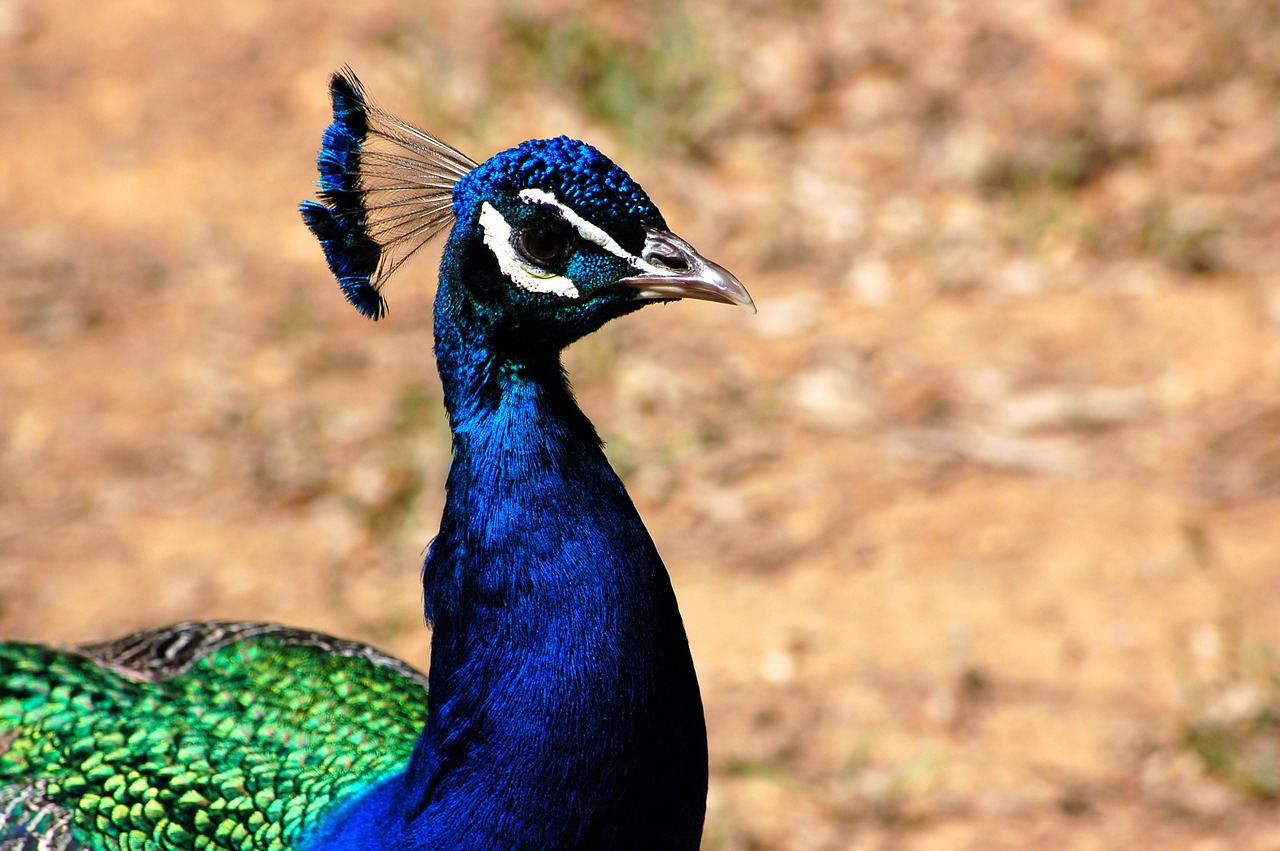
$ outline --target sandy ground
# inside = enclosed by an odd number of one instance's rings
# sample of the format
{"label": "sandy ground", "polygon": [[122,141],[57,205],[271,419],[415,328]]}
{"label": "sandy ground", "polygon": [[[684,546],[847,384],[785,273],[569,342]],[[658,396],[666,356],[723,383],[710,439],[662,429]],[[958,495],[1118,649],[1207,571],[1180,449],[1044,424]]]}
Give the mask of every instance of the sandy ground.
{"label": "sandy ground", "polygon": [[648,188],[677,230],[748,283],[761,315],[697,303],[649,309],[576,346],[566,357],[583,405],[599,426],[673,573],[703,683],[713,747],[707,849],[1280,849],[1280,578],[1280,238],[1280,6],[1260,0],[1025,0],[673,4],[444,4],[0,0],[0,635],[50,641],[86,640],[186,618],[273,619],[369,641],[425,667],[416,567],[438,519],[449,451],[429,343],[433,258],[421,258],[390,286],[391,317],[373,326],[344,305],[294,207],[310,190],[330,70],[349,62],[379,100],[479,158],[528,137],[572,133],[601,145]]}

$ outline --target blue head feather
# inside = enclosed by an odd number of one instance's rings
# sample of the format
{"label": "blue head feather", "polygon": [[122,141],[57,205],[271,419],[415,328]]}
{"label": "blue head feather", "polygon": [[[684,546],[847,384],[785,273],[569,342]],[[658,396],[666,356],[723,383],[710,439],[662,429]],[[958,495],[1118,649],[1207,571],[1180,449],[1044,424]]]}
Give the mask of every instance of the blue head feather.
{"label": "blue head feather", "polygon": [[453,209],[458,220],[464,220],[478,209],[481,200],[515,199],[520,190],[535,188],[553,192],[561,202],[606,231],[631,253],[639,254],[644,242],[644,227],[666,229],[665,220],[639,184],[594,146],[566,136],[551,139],[531,140],[493,156],[460,180],[453,192]]}
{"label": "blue head feather", "polygon": [[445,249],[436,301],[436,355],[442,364],[450,362],[458,349],[475,350],[474,339],[458,340],[457,316],[468,315],[476,321],[465,331],[470,338],[481,328],[499,360],[517,350],[526,356],[537,350],[552,354],[613,318],[638,309],[645,303],[624,290],[609,290],[617,280],[635,272],[633,262],[580,238],[562,260],[545,271],[573,282],[581,296],[570,299],[522,290],[504,276],[492,251],[480,249],[485,232],[479,220],[483,204],[491,205],[511,227],[519,227],[558,217],[542,205],[526,203],[525,193],[539,190],[613,239],[625,254],[640,255],[648,230],[666,230],[665,219],[639,184],[594,146],[565,136],[555,138],[531,140],[495,155],[458,180],[452,194],[452,209],[456,222]]}

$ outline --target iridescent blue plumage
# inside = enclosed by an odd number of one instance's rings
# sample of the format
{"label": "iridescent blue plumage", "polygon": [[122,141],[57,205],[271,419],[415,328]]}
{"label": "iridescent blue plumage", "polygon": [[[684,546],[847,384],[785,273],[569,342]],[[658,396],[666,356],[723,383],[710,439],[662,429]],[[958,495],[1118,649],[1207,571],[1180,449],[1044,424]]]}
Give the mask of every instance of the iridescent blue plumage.
{"label": "iridescent blue plumage", "polygon": [[697,679],[669,576],[621,481],[610,468],[595,430],[575,403],[560,362],[561,349],[608,321],[656,300],[698,298],[753,307],[742,284],[673,234],[640,186],[594,147],[565,137],[527,142],[479,164],[370,105],[349,71],[331,83],[335,111],[319,156],[320,200],[301,207],[349,301],[375,320],[386,310],[378,289],[406,258],[450,223],[435,301],[435,352],[454,444],[444,514],[422,570],[424,613],[434,629],[426,691],[420,675],[366,647],[268,625],[186,625],[109,644],[62,651],[30,645],[0,643],[0,848],[278,849],[376,851],[639,851],[698,848],[705,811],[708,748]]}

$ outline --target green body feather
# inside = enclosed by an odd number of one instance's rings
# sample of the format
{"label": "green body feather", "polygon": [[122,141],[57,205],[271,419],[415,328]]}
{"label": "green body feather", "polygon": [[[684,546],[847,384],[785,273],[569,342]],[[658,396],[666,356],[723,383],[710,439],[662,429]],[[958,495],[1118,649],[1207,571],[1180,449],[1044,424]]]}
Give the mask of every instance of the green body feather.
{"label": "green body feather", "polygon": [[200,624],[143,633],[120,642],[67,650],[17,643],[0,644],[0,848],[271,849],[291,847],[323,813],[405,765],[425,720],[425,676],[364,646],[297,630],[244,624]]}

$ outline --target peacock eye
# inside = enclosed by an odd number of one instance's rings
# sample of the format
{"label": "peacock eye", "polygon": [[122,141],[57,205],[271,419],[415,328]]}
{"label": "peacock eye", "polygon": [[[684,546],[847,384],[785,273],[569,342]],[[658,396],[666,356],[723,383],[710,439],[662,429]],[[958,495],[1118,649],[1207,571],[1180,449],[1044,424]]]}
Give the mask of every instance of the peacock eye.
{"label": "peacock eye", "polygon": [[522,258],[538,266],[547,267],[554,265],[563,259],[568,252],[569,241],[566,235],[557,229],[546,227],[532,227],[519,230],[514,234],[513,245]]}

